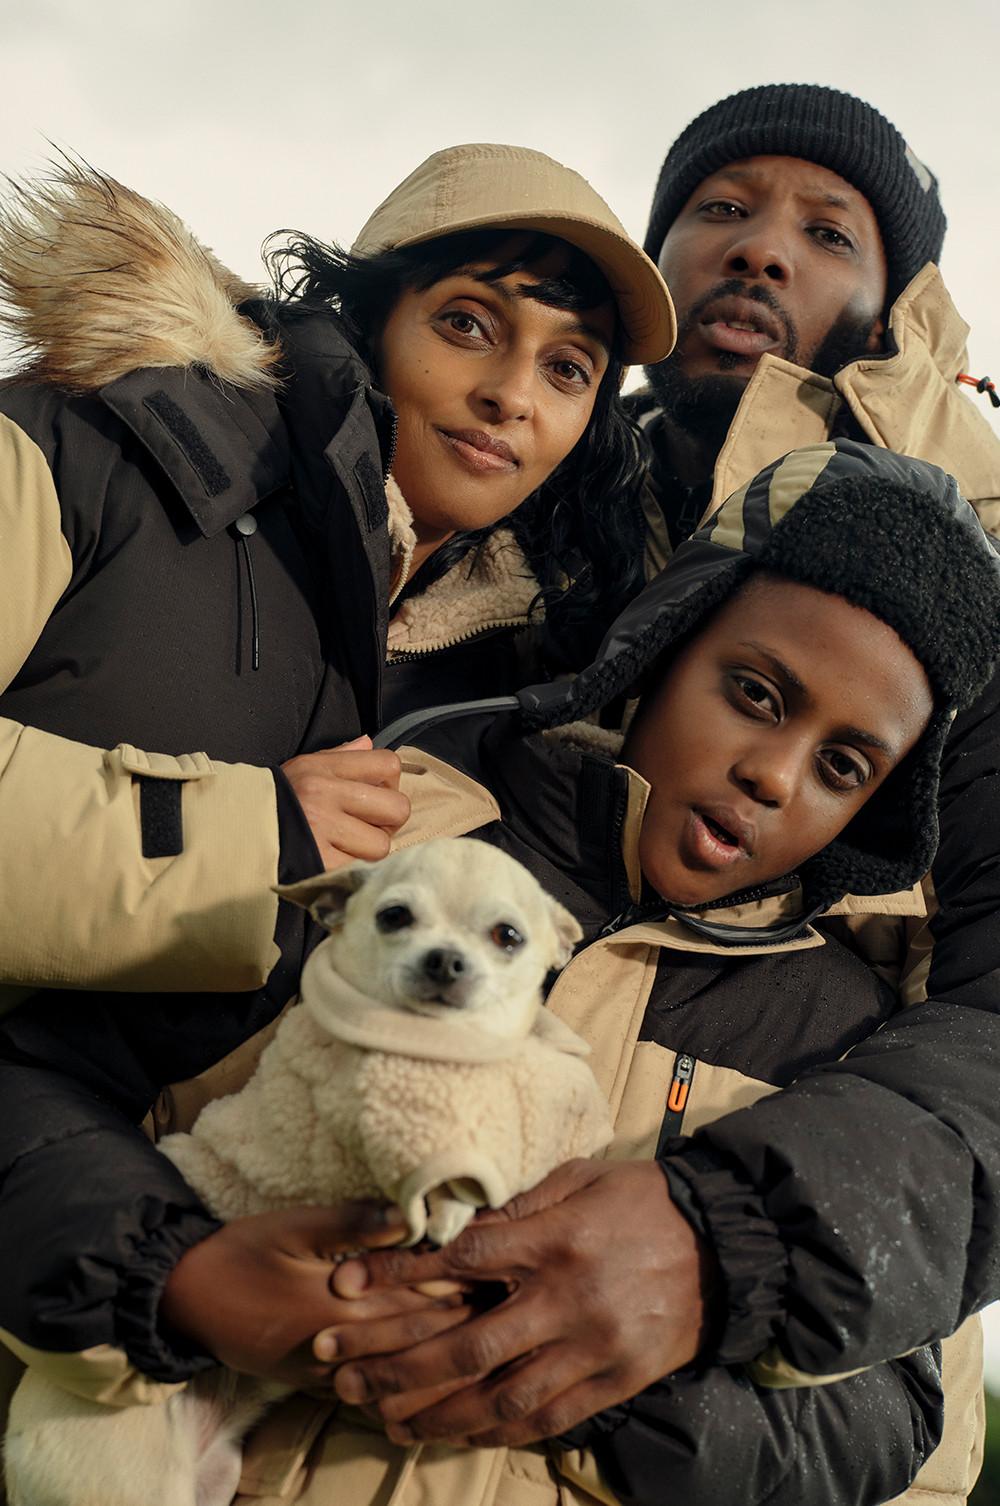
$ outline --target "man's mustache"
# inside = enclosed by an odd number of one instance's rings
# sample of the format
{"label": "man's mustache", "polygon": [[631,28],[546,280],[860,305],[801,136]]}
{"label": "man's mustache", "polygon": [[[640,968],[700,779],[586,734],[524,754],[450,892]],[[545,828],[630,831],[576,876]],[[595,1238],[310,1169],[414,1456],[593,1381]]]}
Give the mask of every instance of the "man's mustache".
{"label": "man's mustache", "polygon": [[680,348],[685,337],[700,322],[701,316],[708,307],[717,300],[727,297],[737,296],[766,307],[776,318],[783,332],[784,356],[789,359],[794,358],[798,343],[797,332],[794,323],[770,288],[765,285],[749,285],[741,279],[736,278],[723,281],[713,287],[690,307],[680,322],[676,349]]}

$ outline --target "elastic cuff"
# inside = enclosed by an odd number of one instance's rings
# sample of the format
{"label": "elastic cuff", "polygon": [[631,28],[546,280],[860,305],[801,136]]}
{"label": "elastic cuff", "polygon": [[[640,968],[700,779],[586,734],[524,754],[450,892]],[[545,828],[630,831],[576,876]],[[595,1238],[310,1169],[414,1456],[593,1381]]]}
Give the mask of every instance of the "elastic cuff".
{"label": "elastic cuff", "polygon": [[275,782],[279,840],[278,882],[282,884],[290,884],[322,872],[324,866],[309,824],[288,780],[280,766],[270,769]]}
{"label": "elastic cuff", "polygon": [[155,1380],[168,1383],[180,1382],[218,1363],[216,1359],[159,1321],[159,1305],[167,1279],[185,1252],[222,1227],[221,1222],[204,1213],[189,1212],[175,1223],[158,1227],[135,1249],[135,1261],[128,1273],[117,1307],[118,1342],[139,1371]]}
{"label": "elastic cuff", "polygon": [[713,1248],[724,1290],[719,1325],[700,1356],[701,1361],[726,1365],[748,1363],[767,1347],[784,1315],[783,1295],[787,1279],[788,1258],[776,1224],[767,1215],[764,1204],[754,1187],[740,1177],[737,1169],[708,1146],[681,1139],[671,1142],[660,1164],[679,1208]]}

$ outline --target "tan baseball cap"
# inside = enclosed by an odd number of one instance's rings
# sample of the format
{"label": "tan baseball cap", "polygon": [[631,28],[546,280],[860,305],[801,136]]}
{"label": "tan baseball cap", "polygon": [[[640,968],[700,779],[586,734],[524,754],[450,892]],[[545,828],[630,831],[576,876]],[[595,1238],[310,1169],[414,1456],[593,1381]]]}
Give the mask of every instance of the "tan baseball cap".
{"label": "tan baseball cap", "polygon": [[603,273],[615,297],[625,336],[623,356],[630,363],[647,364],[659,361],[671,352],[676,338],[676,319],[669,292],[655,264],[629,236],[602,198],[581,175],[539,152],[518,146],[465,143],[432,154],[389,194],[368,219],[351,250],[366,256],[455,233],[494,226],[530,229],[559,237],[583,251]]}

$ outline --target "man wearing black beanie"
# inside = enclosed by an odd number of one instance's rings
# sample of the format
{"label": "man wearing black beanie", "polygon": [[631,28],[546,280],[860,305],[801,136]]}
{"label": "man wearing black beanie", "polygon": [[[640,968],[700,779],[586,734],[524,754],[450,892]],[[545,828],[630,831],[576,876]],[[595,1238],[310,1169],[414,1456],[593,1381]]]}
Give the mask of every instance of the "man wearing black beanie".
{"label": "man wearing black beanie", "polygon": [[648,503],[651,566],[656,569],[710,506],[714,507],[765,464],[795,447],[844,434],[931,461],[954,473],[988,528],[1000,529],[1000,442],[957,384],[968,372],[964,348],[968,330],[951,303],[937,270],[946,224],[935,178],[878,110],[846,93],[819,86],[796,84],[753,87],[711,106],[684,130],[668,153],[658,178],[645,247],[666,277],[677,309],[680,334],[672,357],[647,371],[649,387],[636,404],[653,451],[652,493]]}
{"label": "man wearing black beanie", "polygon": [[[795,84],[753,87],[709,107],[675,140],[658,177],[645,248],[662,270],[676,305],[679,333],[672,356],[646,372],[649,386],[632,400],[652,451],[646,499],[649,574],[654,573],[699,521],[764,467],[796,447],[840,436],[857,439],[935,463],[953,474],[988,529],[1000,534],[1000,443],[976,404],[995,397],[984,381],[971,402],[958,383],[968,383],[967,333],[937,270],[946,224],[935,178],[878,110],[851,95],[819,86]],[[996,682],[955,723],[947,745],[940,796],[941,841],[926,891],[928,919],[899,940],[906,1003],[918,1005],[867,1043],[863,1060],[845,1059],[830,1079],[832,1124],[853,1101],[886,1084],[888,1063],[906,1052],[910,1088],[906,1100],[885,1108],[909,1157],[921,1141],[927,1188],[903,1230],[887,1202],[870,1209],[872,1248],[912,1248],[914,1334],[942,1336],[1000,1292],[1000,1123],[1000,1066],[994,1068],[989,1102],[970,1086],[977,1068],[1000,1057],[1000,687]],[[966,1326],[945,1343],[946,1428],[942,1443],[916,1479],[914,1500],[963,1501],[979,1467],[974,1418],[981,1388],[978,1334]],[[829,1170],[831,1220],[851,1174],[831,1156]],[[808,1379],[786,1371],[779,1334],[772,1378],[778,1385]],[[740,1179],[720,1163],[703,1170],[738,1196]],[[946,1253],[947,1233],[968,1230],[964,1257]],[[944,1173],[942,1153],[968,1164],[968,1178]],[[873,1274],[872,1301],[895,1303],[901,1291],[879,1293]],[[793,1259],[787,1305],[798,1300]]]}

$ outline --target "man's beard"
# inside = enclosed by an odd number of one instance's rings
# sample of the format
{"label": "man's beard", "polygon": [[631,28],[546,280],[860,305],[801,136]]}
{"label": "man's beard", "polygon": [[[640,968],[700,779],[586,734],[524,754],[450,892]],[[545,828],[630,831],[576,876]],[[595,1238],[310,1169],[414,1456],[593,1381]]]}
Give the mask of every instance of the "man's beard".
{"label": "man's beard", "polygon": [[[723,297],[738,295],[767,307],[780,321],[785,337],[782,348],[773,353],[795,365],[798,360],[798,335],[793,323],[769,288],[748,286],[735,279],[717,285],[690,309],[679,326],[675,354],[656,365],[645,367],[645,376],[661,410],[676,426],[716,452],[722,446],[753,370],[749,358],[725,350],[717,353],[718,372],[690,378],[680,369],[685,340],[698,323],[702,311],[711,303]],[[862,318],[845,309],[830,328],[810,362],[810,371],[830,378],[848,362],[868,353],[868,342],[877,318],[873,315]]]}

